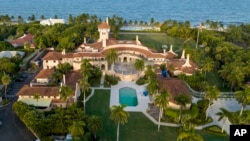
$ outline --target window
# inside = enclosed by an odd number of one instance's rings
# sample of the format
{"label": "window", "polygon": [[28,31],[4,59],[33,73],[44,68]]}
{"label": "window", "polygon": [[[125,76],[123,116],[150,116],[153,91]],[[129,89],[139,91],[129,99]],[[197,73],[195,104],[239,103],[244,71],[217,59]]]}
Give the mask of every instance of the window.
{"label": "window", "polygon": [[54,63],[57,61],[53,60]]}

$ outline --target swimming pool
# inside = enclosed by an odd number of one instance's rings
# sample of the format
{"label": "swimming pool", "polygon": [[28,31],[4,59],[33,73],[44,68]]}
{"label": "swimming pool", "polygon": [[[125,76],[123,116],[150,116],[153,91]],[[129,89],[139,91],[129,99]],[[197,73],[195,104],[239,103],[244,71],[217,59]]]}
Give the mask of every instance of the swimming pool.
{"label": "swimming pool", "polygon": [[138,101],[136,93],[136,90],[132,88],[126,87],[119,89],[119,101],[121,105],[133,106],[137,106],[138,105]]}

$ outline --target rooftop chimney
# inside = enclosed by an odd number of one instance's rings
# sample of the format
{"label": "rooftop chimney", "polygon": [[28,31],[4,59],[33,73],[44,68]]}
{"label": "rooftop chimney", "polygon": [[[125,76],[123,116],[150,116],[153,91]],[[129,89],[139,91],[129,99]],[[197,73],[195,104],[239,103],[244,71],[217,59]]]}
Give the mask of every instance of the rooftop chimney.
{"label": "rooftop chimney", "polygon": [[185,48],[184,50],[183,48],[182,53],[181,59],[185,60]]}
{"label": "rooftop chimney", "polygon": [[62,55],[65,55],[66,52],[64,48],[62,51]]}
{"label": "rooftop chimney", "polygon": [[163,53],[166,54],[166,48],[163,48]]}
{"label": "rooftop chimney", "polygon": [[105,47],[106,47],[106,39],[103,39],[102,42],[102,46]]}
{"label": "rooftop chimney", "polygon": [[109,26],[109,19],[110,18],[106,17],[106,22]]}
{"label": "rooftop chimney", "polygon": [[187,58],[185,64],[181,66],[184,67],[191,67],[190,63],[189,62],[189,54],[187,54]]}
{"label": "rooftop chimney", "polygon": [[88,43],[86,41],[86,37],[84,37],[84,44]]}

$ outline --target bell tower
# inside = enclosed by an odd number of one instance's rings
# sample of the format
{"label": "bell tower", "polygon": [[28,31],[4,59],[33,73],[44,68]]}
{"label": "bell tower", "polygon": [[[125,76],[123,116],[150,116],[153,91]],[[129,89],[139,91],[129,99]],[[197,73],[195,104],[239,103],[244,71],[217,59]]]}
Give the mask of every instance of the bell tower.
{"label": "bell tower", "polygon": [[99,40],[97,41],[103,41],[109,39],[110,25],[109,27],[108,18],[107,16],[106,21],[107,22],[104,22],[99,25],[98,26],[99,36]]}

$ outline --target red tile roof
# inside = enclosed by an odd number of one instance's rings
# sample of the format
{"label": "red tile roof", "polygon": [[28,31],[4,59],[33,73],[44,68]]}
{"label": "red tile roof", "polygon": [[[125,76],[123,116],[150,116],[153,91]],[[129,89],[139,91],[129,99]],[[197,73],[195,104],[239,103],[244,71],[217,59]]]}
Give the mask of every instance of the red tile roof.
{"label": "red tile roof", "polygon": [[172,103],[177,103],[174,101],[174,97],[175,97],[181,94],[184,94],[191,98],[193,97],[191,96],[189,91],[185,84],[180,80],[176,78],[165,78],[160,75],[157,76],[157,81],[159,85],[160,89],[164,89],[164,88],[169,92],[171,96],[170,97],[170,101],[174,102]]}
{"label": "red tile roof", "polygon": [[98,29],[109,29],[111,27],[105,22],[102,23],[98,25]]}
{"label": "red tile roof", "polygon": [[33,35],[31,34],[24,34],[23,36],[17,39],[9,41],[13,46],[23,46],[25,42],[32,43],[33,43]]}
{"label": "red tile roof", "polygon": [[40,71],[36,76],[35,78],[49,78],[52,74],[54,71],[53,69],[44,69],[40,70]]}
{"label": "red tile roof", "polygon": [[41,97],[42,96],[58,96],[59,94],[58,95],[59,91],[59,87],[55,87],[41,86],[35,86],[31,87],[28,85],[24,85],[19,91],[17,94],[19,96],[32,96],[36,93],[39,93]]}
{"label": "red tile roof", "polygon": [[65,53],[65,55],[64,55],[60,52],[48,52],[43,58],[43,60],[61,60],[63,58],[73,58],[74,53]]}
{"label": "red tile roof", "polygon": [[65,77],[67,78],[65,78],[66,80],[66,85],[67,85],[71,86],[73,90],[75,90],[76,82],[78,82],[81,77],[80,72],[81,71],[72,71],[68,73],[67,73]]}

